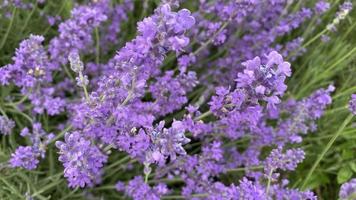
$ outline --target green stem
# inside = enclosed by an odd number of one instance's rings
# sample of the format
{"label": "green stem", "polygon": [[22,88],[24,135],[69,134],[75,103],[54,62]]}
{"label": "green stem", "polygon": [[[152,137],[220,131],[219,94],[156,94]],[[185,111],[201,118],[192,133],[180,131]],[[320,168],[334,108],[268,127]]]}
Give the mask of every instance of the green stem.
{"label": "green stem", "polygon": [[[15,102],[5,103],[5,105],[14,107],[15,106],[16,106],[22,103],[27,100],[28,96],[26,95],[22,97],[19,101]],[[31,93],[32,91],[33,90],[28,91]]]}
{"label": "green stem", "polygon": [[320,77],[319,79],[315,78],[310,81],[309,81],[308,85],[304,85],[303,88],[304,89],[299,90],[300,95],[301,94],[304,94],[310,87],[311,86],[315,85],[319,80],[324,79],[325,79],[326,74],[332,69],[336,67],[339,64],[349,57],[349,56],[355,52],[356,52],[356,47],[354,48],[341,58],[339,59],[333,64],[328,68],[321,73],[318,77]]}
{"label": "green stem", "polygon": [[96,63],[98,66],[100,59],[100,37],[98,27],[96,27],[95,30],[96,46]]}
{"label": "green stem", "polygon": [[349,114],[347,118],[344,121],[335,134],[328,143],[325,147],[322,152],[314,163],[312,167],[309,171],[307,175],[302,184],[301,188],[302,190],[306,189],[306,185],[308,182],[308,181],[318,165],[319,165],[320,161],[324,158],[325,155],[331,147],[335,141],[343,131],[349,122],[352,120],[353,116],[352,114]]}
{"label": "green stem", "polygon": [[8,118],[7,114],[6,113],[1,107],[0,105],[0,112],[4,117]]}
{"label": "green stem", "polygon": [[[162,196],[161,199],[186,199],[186,197],[179,195],[169,195],[165,196]],[[191,196],[191,197],[200,198],[204,198],[208,197],[208,194],[194,194],[192,195]]]}
{"label": "green stem", "polygon": [[211,115],[212,113],[210,110],[206,112],[195,118],[193,119],[196,121],[198,121],[202,119]]}
{"label": "green stem", "polygon": [[[63,2],[59,10],[56,14],[55,16],[62,14],[61,13],[64,9],[66,5],[67,1],[68,0],[63,0]],[[47,26],[47,28],[43,31],[41,35],[46,35],[48,31],[53,27],[51,26]]]}
{"label": "green stem", "polygon": [[266,195],[267,197],[270,189],[270,186],[272,178],[273,169],[271,169],[268,176],[268,180],[266,190]]}
{"label": "green stem", "polygon": [[72,129],[72,125],[70,125],[63,130],[53,139],[52,140],[50,143],[57,141],[59,139],[64,136],[65,133]]}
{"label": "green stem", "polygon": [[23,25],[21,30],[20,33],[24,33],[28,25],[28,24],[34,13],[37,8],[37,1],[36,1],[34,6],[31,12],[26,19],[25,24]]}
{"label": "green stem", "polygon": [[13,25],[14,20],[16,12],[16,7],[14,7],[13,10],[12,15],[9,26],[8,27],[6,31],[5,36],[4,36],[0,45],[0,49],[2,49],[5,44],[7,40],[7,38]]}
{"label": "green stem", "polygon": [[78,191],[79,188],[77,186],[76,188],[66,195],[59,200],[64,200],[69,198],[69,197],[73,198],[71,196]]}
{"label": "green stem", "polygon": [[108,186],[103,186],[95,188],[92,189],[96,191],[99,190],[111,190],[116,188],[116,186],[114,185],[106,185]]}
{"label": "green stem", "polygon": [[130,158],[130,156],[126,156],[116,162],[113,163],[109,165],[104,169],[107,171],[109,171],[109,169],[113,169],[112,168],[121,164],[129,160]]}
{"label": "green stem", "polygon": [[215,34],[207,41],[200,46],[197,50],[192,53],[193,55],[197,55],[198,53],[204,49],[212,42],[215,37],[216,39],[216,36],[222,32],[228,25],[230,23],[231,19],[230,19],[224,23],[216,33],[215,31]]}
{"label": "green stem", "polygon": [[74,77],[72,75],[68,69],[66,65],[63,65],[64,70],[68,77],[74,82],[76,82]]}
{"label": "green stem", "polygon": [[333,95],[333,99],[337,99],[337,98],[342,96],[345,95],[352,95],[350,94],[356,91],[356,86],[355,86],[353,87],[352,87],[344,91],[339,93],[334,96]]}
{"label": "green stem", "polygon": [[262,166],[253,166],[251,167],[239,168],[229,169],[226,171],[227,173],[240,172],[248,170],[257,170],[265,168]]}
{"label": "green stem", "polygon": [[20,111],[16,108],[15,108],[10,111],[13,111],[15,113],[16,113],[22,116],[27,119],[30,123],[33,123],[33,119],[23,112]]}
{"label": "green stem", "polygon": [[164,178],[166,179],[162,179],[152,180],[148,181],[149,184],[159,183],[161,182],[170,183],[174,183],[183,182],[185,181],[181,178],[172,178],[168,179],[170,178]]}
{"label": "green stem", "polygon": [[79,77],[82,83],[82,87],[84,91],[85,97],[85,98],[87,101],[88,103],[90,101],[87,89],[85,84],[84,83],[84,77],[82,73],[83,72],[79,72]]}

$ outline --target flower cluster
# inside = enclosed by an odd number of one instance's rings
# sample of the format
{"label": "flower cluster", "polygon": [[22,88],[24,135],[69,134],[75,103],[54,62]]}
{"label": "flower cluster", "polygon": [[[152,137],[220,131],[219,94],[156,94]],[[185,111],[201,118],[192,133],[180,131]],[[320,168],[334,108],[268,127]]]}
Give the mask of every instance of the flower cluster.
{"label": "flower cluster", "polygon": [[10,164],[13,167],[22,167],[29,170],[34,169],[36,168],[39,162],[38,158],[45,158],[46,149],[47,145],[51,142],[54,137],[54,133],[47,133],[42,129],[42,125],[39,123],[34,123],[32,128],[32,132],[30,132],[30,131],[27,127],[22,130],[20,134],[23,137],[28,137],[31,142],[32,146],[21,146],[17,148],[15,152],[11,155]]}
{"label": "flower cluster", "polygon": [[[36,169],[46,154],[46,149],[55,145],[63,174],[70,188],[95,187],[100,184],[117,182],[115,189],[126,197],[138,200],[158,200],[170,195],[178,199],[222,199],[227,200],[318,199],[312,191],[292,188],[287,174],[295,170],[307,155],[301,146],[305,135],[317,130],[317,120],[321,118],[332,101],[331,93],[336,89],[333,85],[318,89],[305,97],[296,100],[287,90],[287,81],[297,67],[293,68],[290,62],[307,52],[304,36],[292,38],[306,21],[321,23],[319,17],[329,11],[332,6],[323,0],[312,3],[299,2],[294,12],[287,12],[294,3],[289,0],[268,0],[264,1],[248,0],[201,0],[193,3],[194,12],[180,6],[181,0],[163,0],[159,3],[146,1],[136,9],[138,3],[131,1],[92,0],[73,2],[70,17],[66,19],[59,16],[47,18],[54,30],[58,27],[56,36],[30,35],[19,44],[11,63],[0,68],[0,85],[5,97],[0,102],[0,138],[17,135],[25,137],[13,153],[8,161],[10,168],[20,167],[29,170]],[[335,18],[324,31],[330,30],[349,14],[352,4],[346,0]],[[355,179],[343,185],[340,191],[340,198],[352,198],[355,192]],[[135,34],[131,34],[131,20],[140,10],[143,16],[138,19]],[[349,101],[349,110],[356,116],[356,94]],[[127,174],[118,174],[118,180],[106,180],[119,169],[123,169]],[[15,7],[21,7],[21,1],[15,1]],[[237,171],[239,176],[229,176]]]}
{"label": "flower cluster", "polygon": [[12,130],[15,126],[15,122],[12,120],[4,116],[0,116],[0,133],[6,135],[7,135],[11,134]]}
{"label": "flower cluster", "polygon": [[344,200],[349,199],[354,199],[356,196],[356,179],[353,179],[348,182],[343,184],[340,189],[339,195],[340,199]]}
{"label": "flower cluster", "polygon": [[72,17],[59,25],[59,36],[54,38],[51,40],[48,48],[52,59],[56,61],[57,65],[62,64],[66,64],[69,53],[74,51],[86,53],[94,43],[92,35],[92,31],[108,18],[105,12],[108,7],[109,1],[108,0],[98,1],[89,5],[81,6],[77,7],[72,10]]}
{"label": "flower cluster", "polygon": [[116,184],[116,188],[118,191],[122,191],[126,193],[124,194],[134,199],[142,199],[157,200],[161,199],[161,197],[169,192],[168,187],[164,184],[159,184],[153,187],[151,187],[147,184],[144,181],[142,177],[138,176],[136,176],[136,177],[129,181],[129,183],[125,186],[123,183],[119,182]]}
{"label": "flower cluster", "polygon": [[56,141],[56,145],[59,150],[59,159],[63,164],[65,168],[64,175],[68,180],[70,187],[76,187],[78,186],[83,187],[87,185],[92,186],[96,183],[100,182],[101,169],[103,165],[107,160],[107,156],[101,152],[101,150],[94,145],[90,141],[83,138],[79,132],[75,132],[71,133],[67,133],[65,136],[65,142]]}

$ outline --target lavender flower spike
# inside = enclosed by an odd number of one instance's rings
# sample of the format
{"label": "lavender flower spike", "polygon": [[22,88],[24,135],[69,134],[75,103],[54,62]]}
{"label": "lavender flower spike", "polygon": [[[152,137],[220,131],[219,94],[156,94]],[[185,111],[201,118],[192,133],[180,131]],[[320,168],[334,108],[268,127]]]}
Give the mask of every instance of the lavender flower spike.
{"label": "lavender flower spike", "polygon": [[103,166],[107,161],[107,155],[103,154],[100,149],[89,141],[82,137],[79,132],[75,132],[71,133],[65,133],[65,142],[57,141],[56,146],[60,149],[59,154],[60,154],[59,159],[63,164],[65,168],[64,171],[64,175],[67,179],[70,187],[84,187],[85,185],[92,186],[100,182],[101,170]]}

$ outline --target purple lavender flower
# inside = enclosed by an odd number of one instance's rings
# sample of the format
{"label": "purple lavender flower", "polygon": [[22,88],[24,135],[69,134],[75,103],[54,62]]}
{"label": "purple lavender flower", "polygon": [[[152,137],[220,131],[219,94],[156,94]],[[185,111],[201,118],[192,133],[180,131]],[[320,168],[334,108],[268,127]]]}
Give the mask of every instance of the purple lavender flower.
{"label": "purple lavender flower", "polygon": [[352,94],[351,96],[351,100],[349,102],[349,108],[350,112],[354,115],[356,115],[356,94]]}
{"label": "purple lavender flower", "polygon": [[129,181],[129,182],[126,186],[126,187],[123,185],[118,183],[116,189],[117,187],[118,191],[124,191],[127,196],[132,198],[134,200],[157,200],[161,199],[161,197],[169,192],[169,191],[166,185],[161,183],[153,187],[151,187],[142,180],[144,179],[140,176],[136,176],[136,177]]}
{"label": "purple lavender flower", "polygon": [[124,33],[121,29],[123,24],[128,20],[128,15],[134,8],[133,2],[130,0],[124,0],[122,4],[115,5],[108,8],[106,8],[106,14],[108,18],[107,20],[110,24],[107,26],[100,26],[100,45],[101,50],[105,53],[109,52],[111,50],[110,47],[116,46],[119,44],[121,37],[120,33]]}
{"label": "purple lavender flower", "polygon": [[330,8],[330,4],[329,3],[324,1],[325,0],[320,0],[316,3],[315,8],[315,12],[318,12],[316,13],[321,14],[325,12]]}
{"label": "purple lavender flower", "polygon": [[167,71],[164,76],[156,78],[157,82],[150,85],[150,89],[152,96],[155,100],[156,104],[161,108],[158,114],[163,115],[170,113],[182,107],[188,100],[186,96],[188,92],[190,92],[197,83],[197,78],[195,72],[190,72],[187,74],[181,74],[175,78],[173,75],[173,71]]}
{"label": "purple lavender flower", "polygon": [[63,22],[59,26],[59,35],[51,40],[48,48],[52,59],[56,61],[57,67],[61,64],[66,64],[69,53],[74,51],[86,53],[90,50],[94,42],[92,36],[93,30],[97,27],[103,22],[107,20],[106,10],[108,10],[109,2],[108,0],[103,0],[87,5],[79,6],[74,8],[71,13],[72,14],[71,18]]}
{"label": "purple lavender flower", "polygon": [[[288,62],[284,62],[282,56],[274,51],[266,55],[267,61],[264,65],[259,57],[255,57],[253,60],[249,60],[241,64],[246,67],[242,73],[238,73],[238,76],[236,80],[238,88],[242,88],[255,95],[262,95],[262,99],[268,102],[268,108],[274,107],[275,104],[279,103],[279,98],[277,97],[283,95],[287,87],[284,83],[286,77],[290,76],[291,74],[290,64]],[[249,87],[255,88],[253,92]]]}
{"label": "purple lavender flower", "polygon": [[4,66],[0,71],[6,75],[1,78],[1,83],[6,85],[11,82],[20,87],[32,88],[39,82],[49,82],[52,80],[52,76],[51,72],[54,68],[53,64],[49,60],[46,51],[42,45],[44,38],[43,36],[34,35],[30,35],[30,37],[20,43],[20,47],[16,51],[15,56],[12,58],[15,63]]}
{"label": "purple lavender flower", "polygon": [[92,186],[100,182],[101,170],[103,166],[107,161],[107,155],[103,154],[100,149],[89,141],[82,137],[79,132],[75,132],[71,133],[65,133],[65,142],[57,141],[56,144],[57,148],[60,150],[59,155],[60,153],[59,159],[63,164],[65,168],[64,175],[67,179],[70,187],[77,187]]}
{"label": "purple lavender flower", "polygon": [[170,129],[163,128],[164,124],[163,120],[154,130],[150,131],[149,135],[151,139],[152,143],[151,149],[146,155],[146,162],[151,163],[158,162],[161,166],[168,157],[173,161],[177,159],[177,155],[186,155],[186,152],[182,146],[190,142],[190,139],[186,138],[184,134],[185,130],[184,126],[183,126],[182,122],[178,121],[174,121]]}
{"label": "purple lavender flower", "polygon": [[301,137],[297,134],[306,134],[310,131],[315,131],[316,126],[314,121],[320,118],[324,112],[326,108],[332,101],[330,94],[335,88],[331,85],[326,89],[320,89],[316,91],[308,97],[303,99],[300,101],[291,100],[284,102],[281,106],[280,112],[289,114],[291,116],[287,119],[281,120],[280,121],[277,127],[280,130],[277,130],[277,136],[275,139],[280,143],[284,143],[287,138],[292,142],[301,142]]}
{"label": "purple lavender flower", "polygon": [[24,168],[28,170],[31,170],[36,168],[39,162],[38,158],[39,156],[39,154],[33,147],[29,146],[21,146],[16,149],[15,153],[13,153],[11,154],[11,158],[9,161],[11,167],[20,167]]}
{"label": "purple lavender flower", "polygon": [[12,120],[4,116],[0,116],[0,133],[4,135],[8,135],[11,134],[12,130],[15,126],[15,122]]}
{"label": "purple lavender flower", "polygon": [[56,68],[54,64],[48,58],[47,52],[42,44],[44,36],[30,35],[30,37],[20,43],[20,47],[16,51],[15,56],[12,58],[14,63],[7,65],[0,69],[0,73],[5,75],[0,77],[0,84],[6,85],[12,83],[21,88],[21,92],[23,95],[27,95],[33,105],[33,110],[37,113],[42,114],[45,110],[50,115],[56,115],[60,113],[64,110],[64,100],[58,97],[54,97],[54,88],[50,85],[52,81],[52,73]]}
{"label": "purple lavender flower", "polygon": [[41,124],[36,122],[37,123],[33,123],[32,128],[32,132],[30,132],[30,131],[27,127],[22,130],[20,134],[23,137],[28,137],[30,140],[32,144],[32,148],[38,153],[39,157],[40,155],[43,159],[45,156],[46,148],[49,143],[51,142],[55,135],[52,133],[48,133],[44,131]]}
{"label": "purple lavender flower", "polygon": [[50,141],[54,138],[54,134],[50,133],[49,134],[45,132],[42,128],[42,125],[39,123],[34,123],[32,126],[32,134],[30,131],[27,127],[22,130],[20,134],[23,137],[28,137],[32,143],[31,146],[21,146],[16,149],[15,153],[13,153],[9,162],[12,167],[22,167],[26,169],[31,170],[36,168],[38,163],[39,163],[39,157],[44,158],[45,158],[46,148]]}
{"label": "purple lavender flower", "polygon": [[304,160],[304,158],[305,154],[303,150],[299,149],[288,149],[284,154],[282,151],[282,147],[279,147],[279,148],[272,150],[270,154],[266,160],[265,161],[265,168],[266,174],[270,173],[277,169],[293,171],[298,166],[296,165]]}
{"label": "purple lavender flower", "polygon": [[343,200],[355,199],[356,197],[356,179],[351,179],[350,181],[343,184],[340,189],[339,196],[340,199]]}
{"label": "purple lavender flower", "polygon": [[238,186],[239,198],[240,199],[259,200],[257,199],[268,199],[267,194],[266,196],[265,190],[262,186],[257,183],[258,184],[255,184],[251,181],[244,177],[240,182],[240,185]]}

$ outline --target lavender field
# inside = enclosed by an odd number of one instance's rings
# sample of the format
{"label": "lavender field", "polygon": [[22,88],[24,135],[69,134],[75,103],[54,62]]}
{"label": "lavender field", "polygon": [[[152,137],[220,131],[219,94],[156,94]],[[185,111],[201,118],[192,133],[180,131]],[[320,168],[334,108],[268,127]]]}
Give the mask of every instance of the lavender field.
{"label": "lavender field", "polygon": [[214,200],[356,200],[356,9],[354,0],[310,0],[306,1],[288,0],[0,0],[0,200],[109,200],[113,199],[152,200],[169,199]]}

